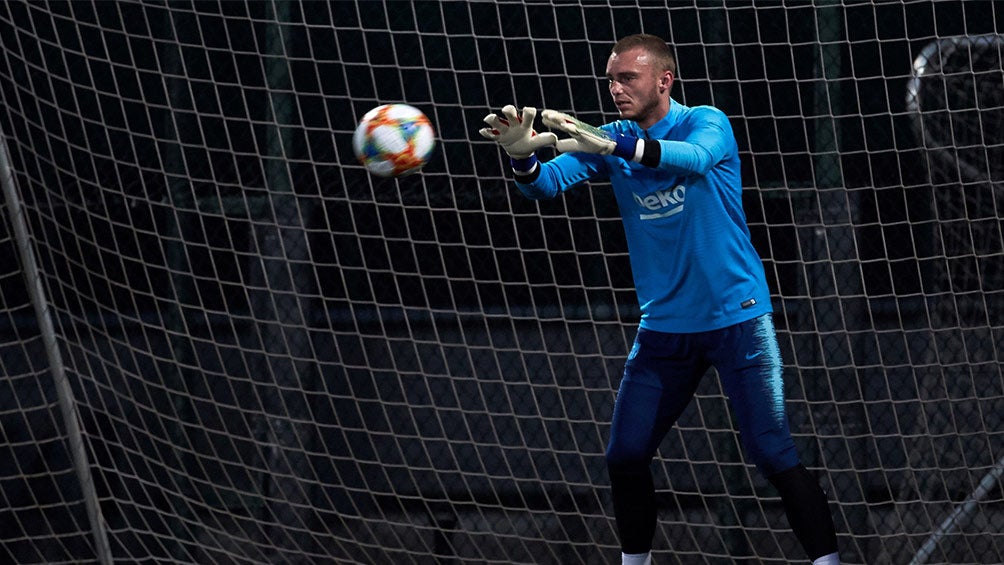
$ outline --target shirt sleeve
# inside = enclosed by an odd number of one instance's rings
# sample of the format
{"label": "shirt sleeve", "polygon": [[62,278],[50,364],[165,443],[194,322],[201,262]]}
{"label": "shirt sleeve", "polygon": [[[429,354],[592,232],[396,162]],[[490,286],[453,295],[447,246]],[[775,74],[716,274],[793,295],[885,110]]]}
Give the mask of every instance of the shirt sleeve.
{"label": "shirt sleeve", "polygon": [[659,168],[676,169],[688,174],[706,175],[715,165],[727,157],[734,143],[734,137],[730,123],[724,113],[713,107],[696,108],[688,119],[690,130],[682,141],[660,140],[661,154]]}
{"label": "shirt sleeve", "polygon": [[604,172],[606,166],[603,156],[585,153],[574,152],[561,154],[540,165],[540,173],[532,183],[522,183],[516,177],[516,187],[528,198],[536,200],[553,198],[562,192],[567,190]]}

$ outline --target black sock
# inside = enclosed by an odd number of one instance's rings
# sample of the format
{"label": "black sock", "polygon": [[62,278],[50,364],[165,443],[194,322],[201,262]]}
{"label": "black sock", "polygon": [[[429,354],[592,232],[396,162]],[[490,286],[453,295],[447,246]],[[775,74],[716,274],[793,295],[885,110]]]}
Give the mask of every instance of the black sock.
{"label": "black sock", "polygon": [[837,548],[835,529],[828,505],[825,493],[811,473],[803,465],[799,464],[794,467],[768,477],[769,482],[779,491],[787,518],[790,526],[811,560],[836,552]]}
{"label": "black sock", "polygon": [[644,473],[618,473],[611,470],[610,475],[614,512],[623,553],[630,554],[650,552],[657,522],[657,509],[653,479],[650,471],[646,469]]}

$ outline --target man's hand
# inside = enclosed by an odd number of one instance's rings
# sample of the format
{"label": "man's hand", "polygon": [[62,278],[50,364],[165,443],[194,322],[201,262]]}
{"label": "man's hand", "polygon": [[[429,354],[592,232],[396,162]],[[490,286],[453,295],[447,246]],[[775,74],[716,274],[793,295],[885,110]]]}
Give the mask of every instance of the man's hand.
{"label": "man's hand", "polygon": [[545,109],[542,113],[542,118],[545,125],[552,129],[568,134],[571,138],[558,140],[555,145],[559,152],[581,152],[610,155],[618,145],[612,135],[601,129],[585,123],[569,115],[552,110]]}
{"label": "man's hand", "polygon": [[478,131],[482,136],[498,143],[513,159],[525,159],[542,147],[554,145],[557,141],[556,134],[548,132],[538,134],[533,128],[533,123],[537,112],[536,108],[524,106],[521,117],[513,105],[508,105],[501,109],[502,116],[493,113],[486,116],[483,121],[489,126]]}

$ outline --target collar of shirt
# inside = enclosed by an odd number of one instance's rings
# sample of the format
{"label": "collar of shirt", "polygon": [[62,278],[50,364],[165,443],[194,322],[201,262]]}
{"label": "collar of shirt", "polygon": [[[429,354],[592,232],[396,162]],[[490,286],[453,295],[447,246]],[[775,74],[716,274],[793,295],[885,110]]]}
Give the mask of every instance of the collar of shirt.
{"label": "collar of shirt", "polygon": [[664,139],[668,134],[679,122],[682,118],[682,116],[687,107],[671,99],[670,100],[670,108],[665,117],[646,130],[641,128],[636,122],[630,120],[630,128],[635,136],[644,139]]}

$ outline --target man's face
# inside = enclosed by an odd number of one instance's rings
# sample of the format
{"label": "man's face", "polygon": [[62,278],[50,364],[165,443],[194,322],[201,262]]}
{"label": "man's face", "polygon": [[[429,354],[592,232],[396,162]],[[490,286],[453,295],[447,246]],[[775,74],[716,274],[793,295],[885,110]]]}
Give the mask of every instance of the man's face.
{"label": "man's face", "polygon": [[619,53],[611,54],[606,67],[606,75],[609,81],[609,91],[619,111],[620,118],[634,120],[643,128],[647,128],[663,118],[668,108],[668,92],[673,80],[671,72],[660,70],[645,49],[636,48]]}

